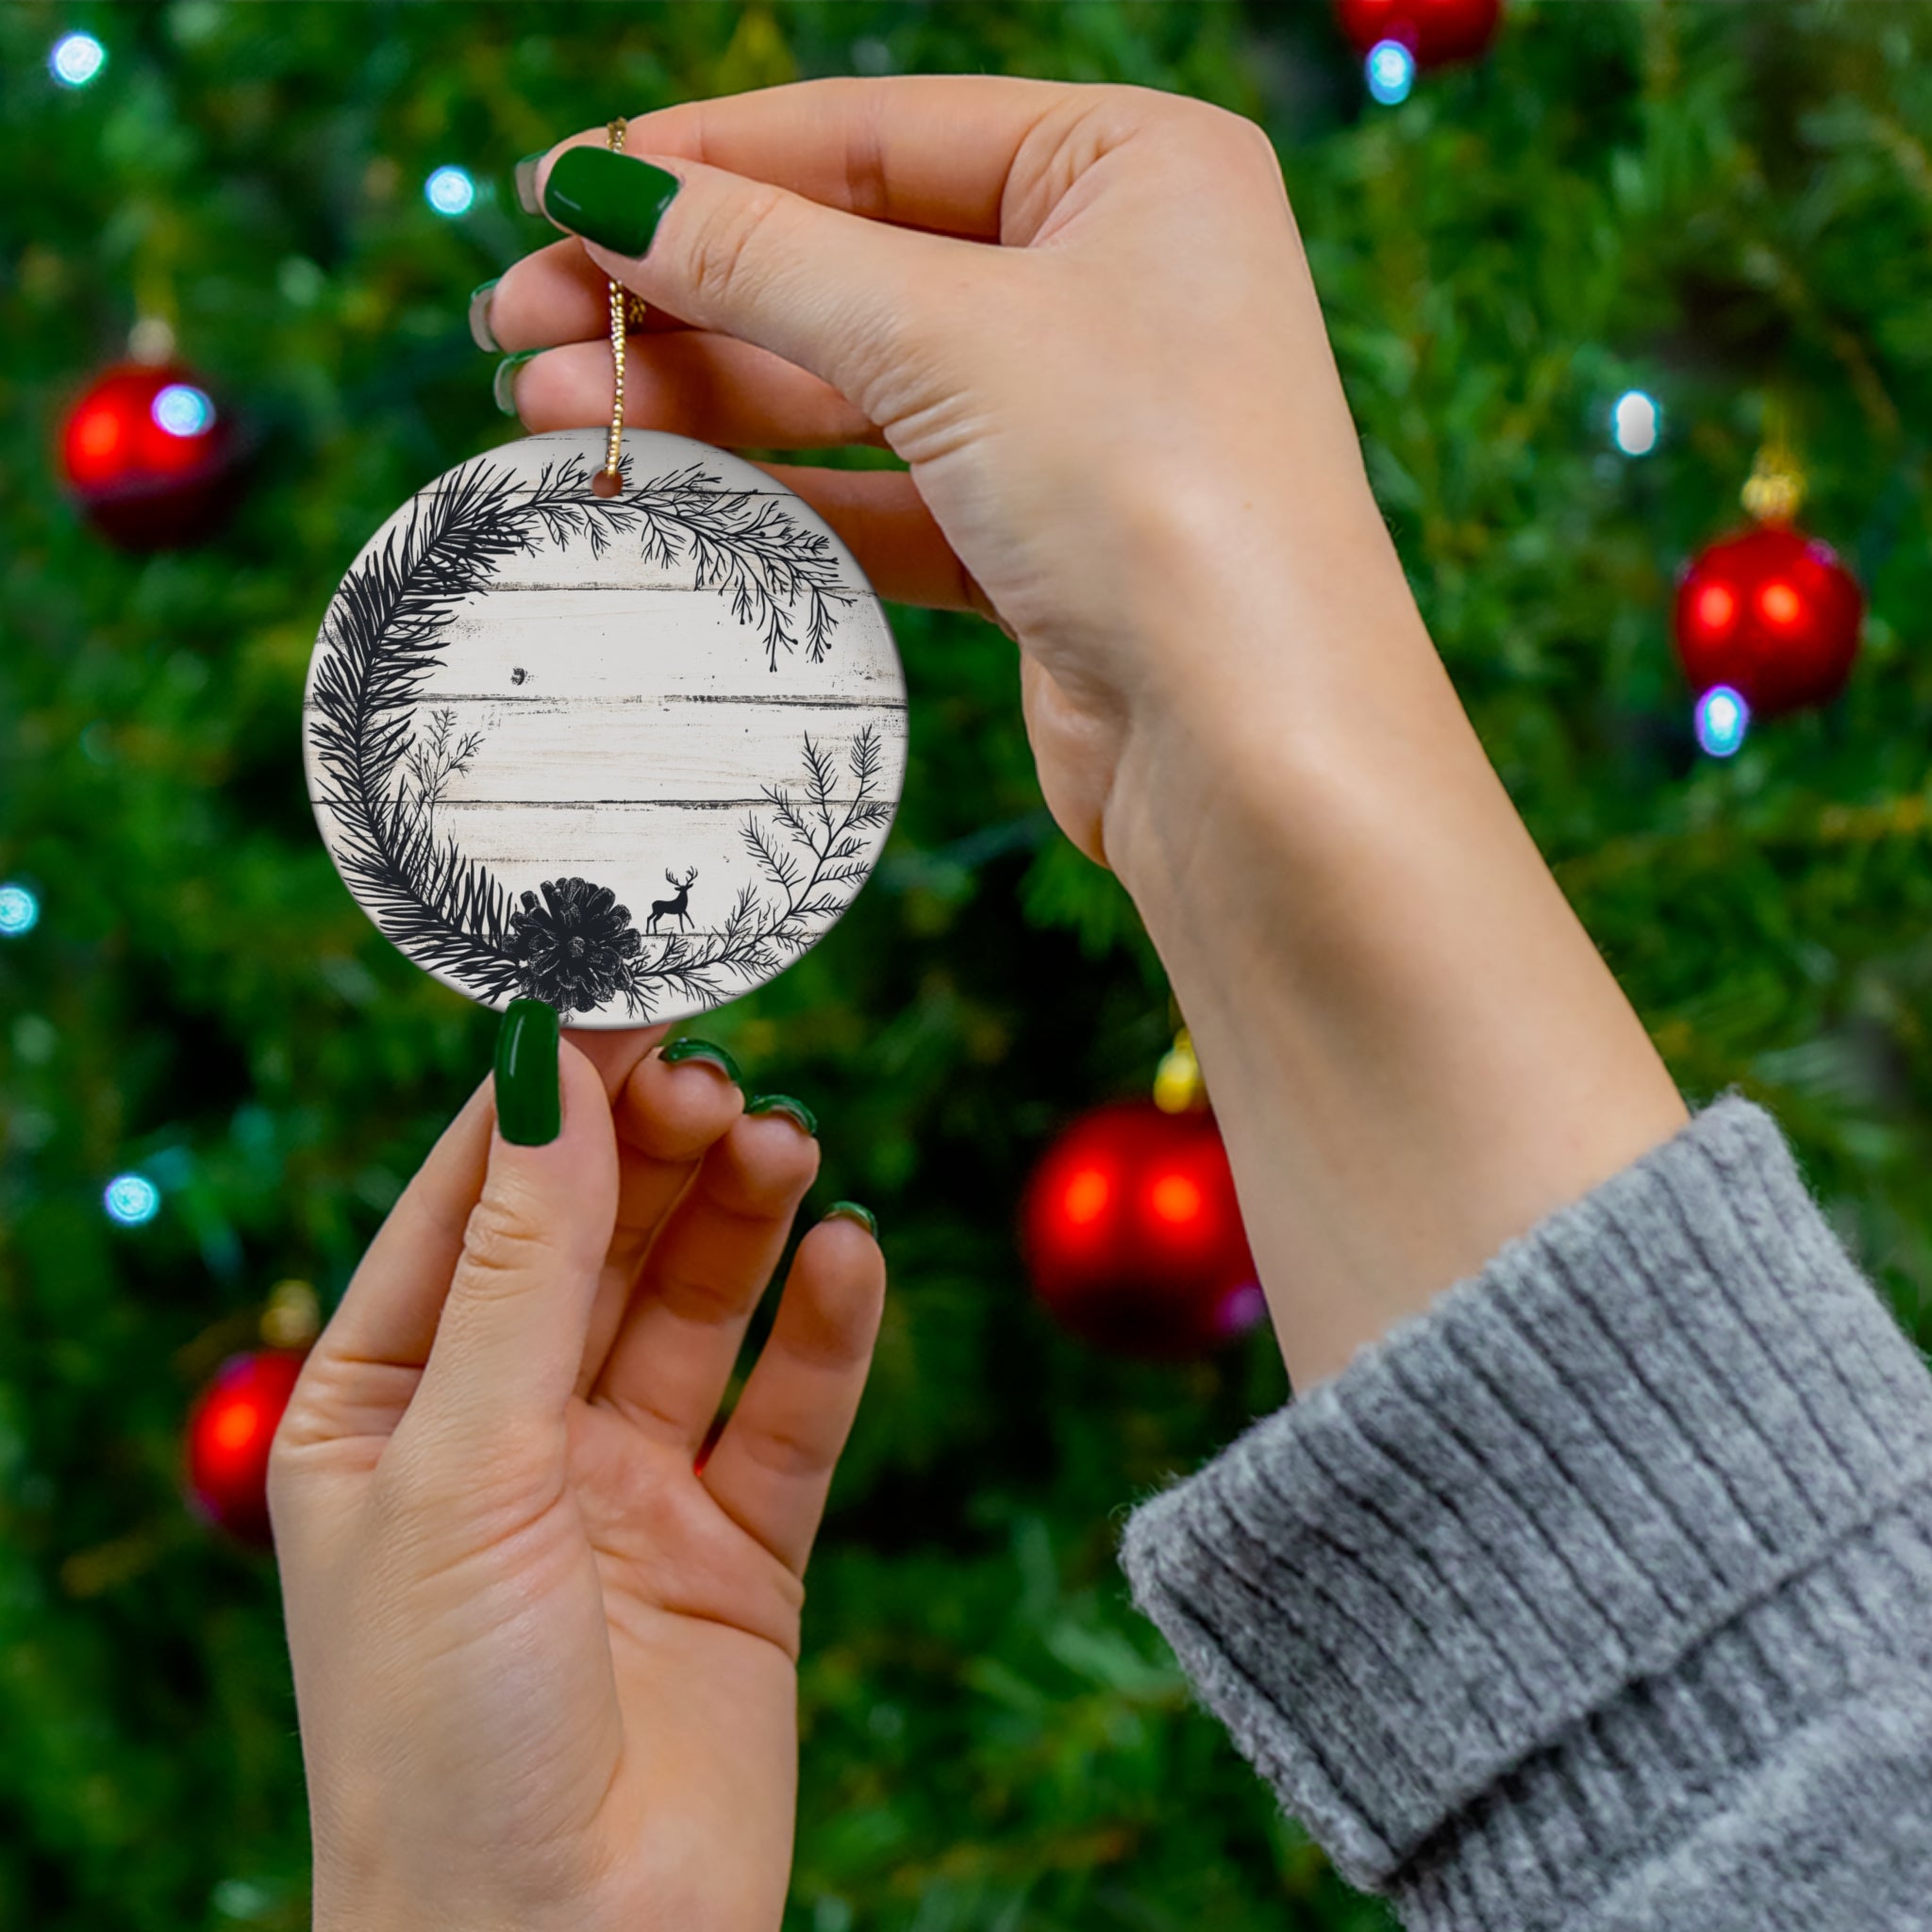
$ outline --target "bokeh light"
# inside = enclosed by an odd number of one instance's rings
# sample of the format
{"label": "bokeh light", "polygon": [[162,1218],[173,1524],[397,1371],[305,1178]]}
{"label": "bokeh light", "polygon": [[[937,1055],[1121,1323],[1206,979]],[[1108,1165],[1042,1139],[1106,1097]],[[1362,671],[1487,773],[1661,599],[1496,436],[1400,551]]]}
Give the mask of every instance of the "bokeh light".
{"label": "bokeh light", "polygon": [[459,216],[469,211],[476,198],[475,185],[468,172],[458,166],[443,166],[436,169],[428,177],[425,186],[425,197],[432,208],[441,215],[452,218]]}
{"label": "bokeh light", "polygon": [[48,58],[49,71],[57,81],[69,88],[81,89],[95,79],[106,64],[106,50],[97,39],[86,32],[73,32],[64,36],[54,44]]}
{"label": "bokeh light", "polygon": [[159,1209],[161,1198],[158,1188],[144,1175],[129,1173],[115,1176],[104,1191],[104,1207],[109,1218],[123,1226],[141,1226],[151,1221]]}
{"label": "bokeh light", "polygon": [[1257,1325],[1267,1313],[1265,1294],[1258,1283],[1249,1282],[1238,1286],[1229,1292],[1217,1312],[1216,1324],[1221,1334],[1229,1337],[1241,1335]]}
{"label": "bokeh light", "polygon": [[1074,1226],[1088,1226],[1097,1222],[1108,1207],[1112,1193],[1110,1179],[1107,1173],[1097,1168],[1088,1167],[1077,1170],[1068,1180],[1062,1201],[1064,1215],[1068,1224]]}
{"label": "bokeh light", "polygon": [[1718,685],[1706,691],[1697,701],[1695,712],[1695,731],[1699,746],[1709,756],[1724,758],[1735,755],[1745,740],[1750,721],[1750,708],[1742,694],[1730,686]]}
{"label": "bokeh light", "polygon": [[1365,75],[1369,92],[1375,101],[1386,106],[1398,105],[1409,96],[1417,72],[1414,55],[1403,42],[1392,39],[1379,42],[1365,58]]}
{"label": "bokeh light", "polygon": [[13,881],[0,886],[0,938],[18,938],[32,930],[40,918],[40,905],[36,895],[27,888]]}
{"label": "bokeh light", "polygon": [[175,383],[164,388],[157,394],[151,407],[151,414],[156,425],[170,435],[185,438],[202,435],[213,426],[216,412],[211,398],[203,391],[190,384]]}
{"label": "bokeh light", "polygon": [[1171,1226],[1183,1227],[1199,1220],[1206,1206],[1201,1187],[1188,1174],[1169,1172],[1154,1179],[1148,1191],[1147,1205],[1156,1219]]}
{"label": "bokeh light", "polygon": [[1639,457],[1648,454],[1656,448],[1661,433],[1662,412],[1656,400],[1642,391],[1632,389],[1619,397],[1611,411],[1611,434],[1616,446],[1624,456]]}
{"label": "bokeh light", "polygon": [[1737,599],[1731,589],[1724,583],[1709,583],[1698,591],[1694,601],[1694,617],[1697,624],[1704,631],[1714,636],[1728,630],[1737,614]]}

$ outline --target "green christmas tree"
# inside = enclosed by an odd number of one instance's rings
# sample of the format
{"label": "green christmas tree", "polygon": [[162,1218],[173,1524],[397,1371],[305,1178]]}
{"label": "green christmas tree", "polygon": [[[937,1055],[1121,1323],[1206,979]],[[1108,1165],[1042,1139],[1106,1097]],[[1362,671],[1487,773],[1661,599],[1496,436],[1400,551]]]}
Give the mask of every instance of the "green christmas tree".
{"label": "green christmas tree", "polygon": [[[511,434],[463,325],[468,291],[548,235],[507,193],[510,161],[574,129],[678,99],[820,74],[980,70],[1182,89],[1257,117],[1276,140],[1382,501],[1445,659],[1530,826],[1694,1098],[1740,1085],[1781,1115],[1844,1234],[1923,1337],[1932,1332],[1932,872],[1927,851],[1932,581],[1932,14],[1920,6],[1516,4],[1491,56],[1376,108],[1322,5],[973,4],[263,6],[175,0],[0,10],[0,876],[33,891],[41,917],[0,956],[0,1926],[78,1932],[306,1926],[308,1833],[275,1571],[196,1524],[179,1499],[181,1417],[282,1276],[336,1293],[428,1141],[487,1066],[494,1021],[397,957],[347,897],[314,833],[299,767],[298,704],[316,622],[365,536],[425,479]],[[811,1580],[795,1925],[803,1932],[1124,1932],[1385,1925],[1274,1808],[1127,1603],[1111,1552],[1122,1506],[1200,1459],[1286,1392],[1267,1335],[1208,1364],[1127,1366],[1058,1335],[1032,1305],[1008,1230],[1024,1174],[1057,1124],[1106,1095],[1143,1089],[1171,1025],[1163,980],[1122,893],[1061,841],[1039,804],[1007,640],[973,621],[894,612],[913,694],[911,769],[887,863],[836,934],[775,983],[705,1023],[769,1086],[808,1095],[824,1124],[823,1196],[877,1206],[896,1285],[877,1370]],[[1735,759],[1701,758],[1667,641],[1674,570],[1730,524],[1770,409],[1785,410],[1810,475],[1807,525],[1840,546],[1871,597],[1862,661],[1839,705],[1755,730]],[[146,557],[112,550],[64,498],[53,453],[60,414],[141,323],[160,324],[255,441],[244,500],[218,539]],[[1612,448],[1610,408],[1632,387],[1661,399],[1665,435],[1641,459]],[[81,87],[49,75],[48,50],[75,30],[97,37],[107,62]],[[101,1191],[130,1172],[160,1191],[151,1223],[117,1227]],[[437,167],[468,170],[476,199],[446,217],[423,193]]]}

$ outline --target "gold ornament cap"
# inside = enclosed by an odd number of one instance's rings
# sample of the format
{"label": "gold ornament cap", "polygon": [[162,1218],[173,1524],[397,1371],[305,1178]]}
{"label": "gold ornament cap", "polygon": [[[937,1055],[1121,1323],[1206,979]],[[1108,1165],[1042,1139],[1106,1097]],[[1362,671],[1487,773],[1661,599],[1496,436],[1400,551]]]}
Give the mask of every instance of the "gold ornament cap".
{"label": "gold ornament cap", "polygon": [[1766,405],[1764,435],[1750,475],[1740,493],[1745,512],[1757,522],[1783,525],[1795,521],[1806,497],[1806,476],[1790,433],[1787,409],[1774,399]]}
{"label": "gold ornament cap", "polygon": [[1156,1104],[1164,1112],[1174,1114],[1205,1108],[1207,1102],[1205,1085],[1189,1030],[1184,1025],[1176,1032],[1173,1045],[1163,1057],[1157,1071],[1152,1092]]}
{"label": "gold ornament cap", "polygon": [[319,1298],[313,1286],[305,1280],[290,1278],[279,1282],[271,1290],[259,1324],[260,1339],[271,1348],[299,1350],[311,1346],[321,1329]]}

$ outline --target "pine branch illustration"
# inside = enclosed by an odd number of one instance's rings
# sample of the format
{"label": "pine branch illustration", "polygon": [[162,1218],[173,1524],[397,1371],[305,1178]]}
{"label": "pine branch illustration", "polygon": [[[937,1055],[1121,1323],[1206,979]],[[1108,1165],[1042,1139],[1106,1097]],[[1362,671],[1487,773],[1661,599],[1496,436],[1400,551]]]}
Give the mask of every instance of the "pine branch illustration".
{"label": "pine branch illustration", "polygon": [[640,512],[644,522],[643,555],[667,565],[680,556],[691,558],[697,587],[724,593],[740,623],[761,629],[770,671],[776,672],[778,654],[798,648],[795,610],[803,606],[804,639],[808,661],[820,663],[829,650],[838,607],[849,607],[858,596],[841,582],[828,538],[797,523],[775,500],[753,491],[728,489],[696,463],[618,499]]}
{"label": "pine branch illustration", "polygon": [[[883,761],[875,728],[866,726],[847,754],[856,790],[842,809],[835,798],[838,772],[834,758],[807,733],[802,743],[808,802],[801,808],[780,786],[762,788],[773,816],[799,852],[787,851],[754,813],[740,830],[742,842],[762,874],[783,896],[780,904],[766,908],[748,886],[706,961],[751,977],[769,969],[767,957],[802,952],[814,937],[807,925],[838,917],[851,901],[840,890],[861,883],[869,869],[862,857],[866,843],[857,831],[880,823],[890,809],[874,796]],[[755,908],[759,918],[755,927],[746,924]],[[802,855],[811,858],[808,873]]]}
{"label": "pine branch illustration", "polygon": [[477,461],[414,504],[406,522],[350,571],[325,621],[311,736],[329,780],[340,838],[337,856],[346,878],[390,938],[431,971],[446,972],[492,998],[515,984],[516,968],[507,952],[507,893],[487,868],[462,858],[453,841],[437,841],[430,820],[443,782],[479,748],[474,733],[449,753],[451,721],[433,726],[412,795],[396,772],[411,752],[412,714],[460,599],[485,585],[510,556],[533,553],[540,529],[557,541],[581,531],[596,544],[635,520],[630,505],[592,497],[582,460],[544,467],[532,489],[511,473]]}
{"label": "pine branch illustration", "polygon": [[756,818],[748,818],[741,835],[743,843],[753,859],[779,891],[789,896],[798,878],[798,860],[774,844]]}

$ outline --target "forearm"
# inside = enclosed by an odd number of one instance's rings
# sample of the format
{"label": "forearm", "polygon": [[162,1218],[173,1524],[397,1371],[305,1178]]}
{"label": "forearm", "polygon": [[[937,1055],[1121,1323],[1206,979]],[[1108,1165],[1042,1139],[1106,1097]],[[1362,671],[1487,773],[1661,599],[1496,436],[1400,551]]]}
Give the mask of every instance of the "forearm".
{"label": "forearm", "polygon": [[1138,903],[1191,1025],[1225,1136],[1255,1254],[1293,1380],[1305,1387],[1483,1262],[1506,1241],[1597,1185],[1680,1126],[1685,1110],[1643,1028],[1567,904],[1481,750],[1416,613],[1385,532],[1343,508],[1310,563],[1222,574],[1212,583],[1176,556],[1149,618],[1187,636],[1186,672],[1131,728],[1106,818],[1107,854]]}

